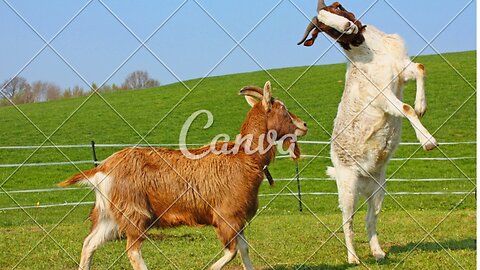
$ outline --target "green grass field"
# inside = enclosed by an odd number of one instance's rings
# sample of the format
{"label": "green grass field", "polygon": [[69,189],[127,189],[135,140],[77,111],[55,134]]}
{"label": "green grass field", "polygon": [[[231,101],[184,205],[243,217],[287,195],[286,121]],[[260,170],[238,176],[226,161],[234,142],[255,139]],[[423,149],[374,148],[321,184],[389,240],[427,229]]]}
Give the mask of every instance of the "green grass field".
{"label": "green grass field", "polygon": [[[364,265],[352,266],[347,264],[336,194],[307,194],[317,192],[336,193],[334,181],[301,180],[304,207],[303,212],[298,212],[298,200],[290,194],[297,191],[297,181],[279,180],[274,187],[262,184],[258,215],[249,225],[245,233],[251,244],[252,261],[261,269],[344,269],[351,268],[396,269],[476,269],[476,199],[474,193],[466,194],[476,188],[476,144],[442,145],[436,150],[426,153],[417,145],[401,145],[394,156],[398,158],[448,158],[471,157],[467,159],[391,161],[387,174],[388,178],[408,180],[387,182],[387,190],[395,194],[386,197],[378,228],[380,239],[389,258],[377,264],[371,256],[363,223],[366,208],[362,204],[356,217],[356,249]],[[233,138],[237,133],[249,107],[243,97],[237,95],[239,89],[246,85],[263,85],[267,79],[272,81],[274,94],[286,103],[289,109],[309,124],[309,134],[302,139],[312,141],[328,141],[344,83],[345,64],[280,69],[263,72],[245,73],[183,82],[191,91],[179,83],[146,90],[125,91],[72,99],[43,103],[0,108],[1,146],[89,144],[92,139],[98,144],[177,143],[182,124],[194,112],[201,109],[210,110],[215,118],[213,126],[204,131],[205,117],[197,119],[188,135],[188,143],[208,143],[216,134],[227,133]],[[92,205],[38,208],[45,205],[95,200],[89,188],[48,192],[10,193],[0,192],[0,209],[22,206],[40,206],[23,210],[0,210],[0,269],[75,269],[79,259],[83,238],[87,235],[90,226],[87,217]],[[440,142],[476,142],[476,51],[421,57],[414,60],[425,64],[427,71],[427,88],[428,111],[422,122]],[[203,269],[220,257],[221,247],[212,228],[183,228],[151,231],[142,251],[148,266],[152,269]],[[7,191],[56,188],[55,184],[80,170],[91,168],[91,164],[29,167],[0,167],[0,186]],[[0,164],[11,164],[92,160],[90,148],[0,149]],[[98,250],[94,258],[94,269],[131,269],[124,252],[125,240],[108,243]],[[331,164],[328,158],[304,158],[299,161],[300,178],[325,178],[325,167]],[[278,159],[269,167],[274,178],[294,179],[295,163],[288,159]],[[302,144],[303,154],[329,157],[329,147],[324,145]],[[404,120],[402,142],[417,142],[412,127]],[[97,155],[100,161],[121,148],[116,147],[97,147]],[[416,84],[408,83],[404,95],[407,103],[413,104]],[[442,192],[446,194],[397,194],[401,192]],[[240,269],[240,261],[237,257],[230,265],[230,269]],[[427,178],[448,179],[444,181],[414,181]],[[288,92],[281,89],[292,86]]]}

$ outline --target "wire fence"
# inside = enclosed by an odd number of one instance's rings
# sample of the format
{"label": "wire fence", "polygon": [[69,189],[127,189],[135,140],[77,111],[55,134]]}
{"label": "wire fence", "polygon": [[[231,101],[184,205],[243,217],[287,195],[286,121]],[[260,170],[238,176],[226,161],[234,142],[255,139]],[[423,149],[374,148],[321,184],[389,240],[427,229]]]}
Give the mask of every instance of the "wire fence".
{"label": "wire fence", "polygon": [[[92,148],[94,155],[94,159],[86,160],[62,162],[24,163],[10,164],[0,164],[0,168],[19,167],[63,166],[68,165],[89,164],[96,165],[101,163],[101,161],[96,160],[95,149],[99,147],[106,148],[135,147],[174,147],[178,148],[179,144],[95,144],[92,140],[92,144],[64,145],[53,145],[13,146],[0,146],[0,150],[10,150],[47,148]],[[24,190],[12,190],[0,191],[0,194],[32,193],[55,192],[62,192],[76,190],[91,189],[87,187],[74,187],[70,188],[44,188]],[[435,182],[458,181],[473,181],[469,178],[464,177],[462,178],[402,178],[388,179],[389,182]],[[66,206],[73,205],[85,205],[92,204],[95,202],[67,202],[63,203],[39,205],[30,205],[0,208],[1,211],[36,208],[45,208]],[[429,157],[413,158],[401,157],[391,158],[391,161],[422,160],[427,161],[469,160],[475,160],[476,156],[462,156],[460,157]],[[391,192],[387,194],[391,196],[404,195],[464,195],[470,193],[466,191],[442,192],[433,191],[435,192]],[[309,177],[303,177],[297,176],[290,178],[275,178],[276,181],[290,181],[294,180],[301,181],[336,181],[331,178]],[[337,195],[337,192],[302,192],[301,195],[319,196],[330,195]],[[477,145],[473,140],[468,142],[445,142],[439,144],[441,145]],[[329,145],[331,141],[297,141],[301,144]],[[299,196],[299,194],[289,193],[282,193],[280,194],[259,194],[260,197],[281,196]],[[306,154],[300,156],[303,158],[330,159],[329,156],[310,155]],[[420,145],[416,142],[403,142],[399,145]],[[194,147],[201,146],[205,144],[185,144],[184,146]],[[280,159],[289,158],[289,155],[280,155],[275,158]]]}

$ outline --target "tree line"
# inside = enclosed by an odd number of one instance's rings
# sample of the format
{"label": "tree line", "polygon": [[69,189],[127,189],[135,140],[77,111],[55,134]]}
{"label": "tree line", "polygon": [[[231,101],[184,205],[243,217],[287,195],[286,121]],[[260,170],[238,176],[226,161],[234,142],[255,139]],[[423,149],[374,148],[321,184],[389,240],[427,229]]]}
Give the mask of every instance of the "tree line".
{"label": "tree line", "polygon": [[16,104],[32,103],[41,102],[89,95],[91,92],[96,90],[100,92],[110,92],[122,90],[137,89],[142,89],[160,86],[160,81],[150,78],[150,77],[147,71],[138,70],[131,73],[127,76],[122,84],[118,86],[114,83],[110,85],[103,85],[99,87],[93,82],[88,90],[80,86],[76,86],[62,89],[54,83],[42,81],[40,80],[30,83],[24,78],[19,76],[5,80],[1,85],[0,102],[0,106],[12,105],[10,101]]}

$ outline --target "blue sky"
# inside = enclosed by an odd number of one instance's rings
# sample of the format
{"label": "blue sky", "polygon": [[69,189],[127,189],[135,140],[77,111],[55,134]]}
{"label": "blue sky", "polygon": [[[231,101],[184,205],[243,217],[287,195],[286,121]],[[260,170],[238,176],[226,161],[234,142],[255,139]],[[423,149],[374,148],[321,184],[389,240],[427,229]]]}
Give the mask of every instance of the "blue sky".
{"label": "blue sky", "polygon": [[[302,12],[309,18],[315,15],[316,1],[284,0],[261,1],[257,0],[230,1],[218,0],[196,0],[235,40],[239,41],[248,34],[239,47],[202,9],[194,0],[142,1],[123,1],[103,0],[104,4],[113,12],[143,41],[163,24],[161,28],[145,43],[151,51],[141,47],[126,63],[122,64],[141,44],[99,1],[93,0],[50,44],[83,78],[83,80],[48,47],[39,54],[20,74],[30,82],[37,80],[53,82],[64,88],[79,85],[86,88],[84,81],[100,84],[116,71],[107,83],[121,84],[127,74],[135,70],[147,70],[151,76],[164,84],[195,78],[275,68],[344,62],[344,57],[323,34],[311,48],[296,45],[309,21]],[[398,33],[405,39],[410,55],[471,50],[476,49],[476,2],[469,0],[446,1],[378,0],[343,0],[342,4],[358,16],[365,12],[361,20],[364,24],[373,25],[387,33]],[[0,81],[16,75],[46,44],[11,10],[10,5],[48,41],[89,1],[10,1],[0,3],[0,60]],[[430,48],[423,38],[429,41],[436,37]],[[409,25],[393,10],[395,9],[407,20]],[[176,11],[175,15],[166,21],[169,16]],[[324,56],[315,62],[324,52]]]}

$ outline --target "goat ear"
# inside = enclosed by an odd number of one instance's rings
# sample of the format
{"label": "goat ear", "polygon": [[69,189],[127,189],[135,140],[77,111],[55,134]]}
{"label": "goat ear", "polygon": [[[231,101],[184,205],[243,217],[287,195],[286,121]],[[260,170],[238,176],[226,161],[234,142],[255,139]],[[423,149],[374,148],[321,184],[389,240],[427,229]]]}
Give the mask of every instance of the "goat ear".
{"label": "goat ear", "polygon": [[[314,44],[315,40],[317,37],[319,32],[321,32],[321,30],[319,28],[320,24],[321,24],[318,19],[317,16],[314,16],[311,21],[307,27],[303,37],[301,41],[296,44],[299,45],[303,43],[304,46],[311,46]],[[311,32],[311,38],[307,40],[308,37]]]}
{"label": "goat ear", "polygon": [[252,107],[259,102],[258,101],[255,97],[254,99],[254,97],[245,95],[246,96],[244,96],[248,104]]}
{"label": "goat ear", "polygon": [[303,44],[303,45],[308,47],[313,45],[318,35],[319,31],[318,29],[314,29],[312,32],[312,36],[311,38],[306,40]]}
{"label": "goat ear", "polygon": [[271,110],[272,104],[272,94],[271,85],[270,81],[267,81],[264,86],[263,93],[262,104],[264,108],[267,112]]}

